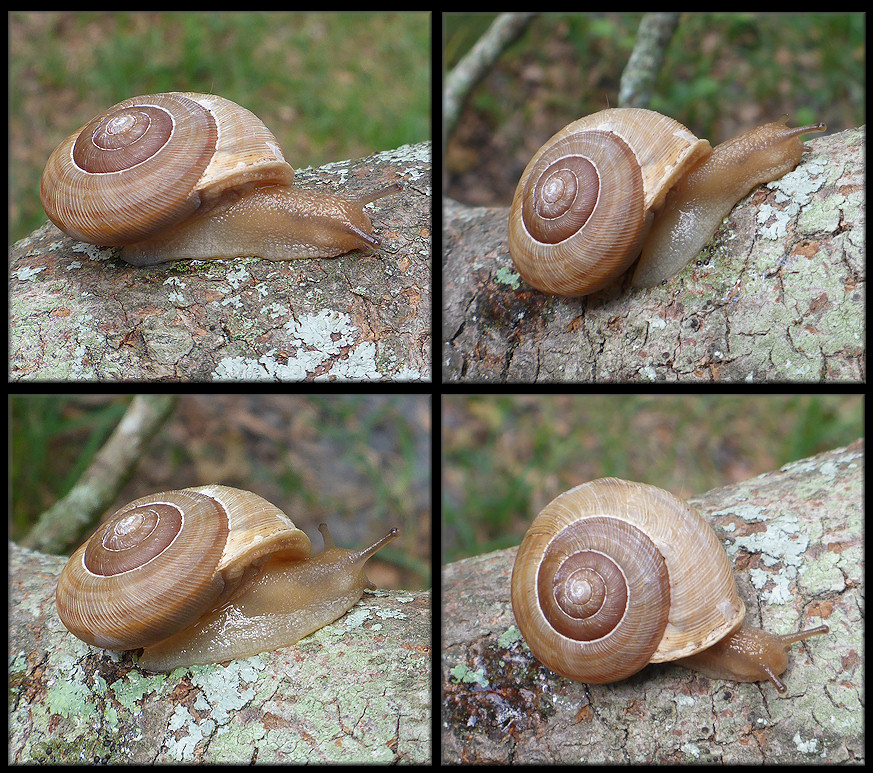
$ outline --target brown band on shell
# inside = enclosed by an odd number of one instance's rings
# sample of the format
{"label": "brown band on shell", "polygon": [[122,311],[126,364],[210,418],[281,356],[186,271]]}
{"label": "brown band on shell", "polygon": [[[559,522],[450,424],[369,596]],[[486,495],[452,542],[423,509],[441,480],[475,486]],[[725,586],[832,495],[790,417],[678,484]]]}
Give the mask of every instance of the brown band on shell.
{"label": "brown band on shell", "polygon": [[167,110],[148,105],[137,105],[97,117],[81,131],[73,147],[73,160],[84,171],[92,173],[111,173],[130,168],[155,155],[169,142],[173,134],[174,120]]}
{"label": "brown band on shell", "polygon": [[183,519],[180,508],[168,503],[156,503],[141,506],[117,515],[103,526],[102,539],[89,540],[83,559],[84,565],[91,573],[106,576],[118,574],[135,569],[152,560],[167,548],[177,537],[182,527]]}
{"label": "brown band on shell", "polygon": [[585,226],[595,207],[599,190],[599,176],[596,168],[589,159],[578,156],[570,156],[554,162],[537,177],[532,177],[528,182],[523,205],[523,216],[528,230],[533,230],[542,241],[553,244],[568,238]]}
{"label": "brown band on shell", "polygon": [[[645,662],[658,645],[664,629],[669,603],[669,580],[662,556],[645,534],[625,522],[610,518],[590,518],[580,524],[567,527],[552,540],[546,552],[538,574],[539,596],[547,617],[556,630],[579,641],[598,639],[612,634],[638,605],[648,608],[663,608],[663,615],[647,615],[646,626],[651,632],[652,643]],[[640,635],[642,628],[638,625],[633,633]]]}
{"label": "brown band on shell", "polygon": [[[588,682],[612,681],[636,673],[648,662],[661,641],[669,613],[670,585],[667,569],[659,551],[646,535],[632,524],[611,517],[593,517],[568,525],[548,541],[536,574],[538,610],[525,609],[528,602],[518,603],[517,618],[530,648],[539,659],[553,670],[566,675],[572,669],[582,670]],[[524,542],[518,554],[536,549],[536,538],[527,548]],[[527,619],[539,620],[530,628]]]}

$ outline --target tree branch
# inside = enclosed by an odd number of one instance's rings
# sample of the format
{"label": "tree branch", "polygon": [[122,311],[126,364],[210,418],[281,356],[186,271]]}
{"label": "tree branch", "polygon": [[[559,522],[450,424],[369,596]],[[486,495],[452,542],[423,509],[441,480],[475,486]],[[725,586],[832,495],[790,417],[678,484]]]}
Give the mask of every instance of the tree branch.
{"label": "tree branch", "polygon": [[664,62],[668,48],[679,23],[679,12],[650,12],[645,14],[641,20],[634,44],[634,48],[622,74],[619,92],[619,107],[630,107],[649,108],[653,91]]}
{"label": "tree branch", "polygon": [[587,685],[559,677],[536,662],[515,627],[510,602],[510,579],[516,548],[449,564],[443,572],[443,621],[444,763],[614,762],[656,763],[715,762],[723,764],[823,762],[857,762],[864,757],[863,723],[859,721],[862,688],[863,614],[862,540],[864,476],[864,443],[858,443],[794,463],[777,471],[711,492],[690,501],[714,527],[735,565],[739,594],[747,606],[747,618],[779,634],[803,628],[807,617],[827,621],[832,631],[793,648],[784,678],[789,692],[783,697],[768,683],[739,683],[709,679],[674,664],[653,664],[625,681],[605,685]]}
{"label": "tree branch", "polygon": [[501,13],[470,50],[446,76],[443,92],[443,122],[444,140],[447,144],[453,132],[463,105],[474,87],[487,75],[494,63],[509,45],[521,36],[535,15],[527,12]]}
{"label": "tree branch", "polygon": [[443,378],[448,381],[562,382],[613,381],[864,381],[866,374],[864,347],[865,254],[864,161],[865,132],[863,128],[815,139],[799,167],[778,181],[756,189],[733,210],[708,247],[676,277],[652,290],[632,290],[627,276],[610,287],[581,299],[562,299],[533,291],[515,272],[506,244],[508,208],[468,208],[451,201],[444,202],[444,253]]}
{"label": "tree branch", "polygon": [[135,395],[124,416],[77,483],[65,496],[44,512],[28,534],[20,541],[23,546],[53,553],[64,553],[85,532],[94,527],[100,517],[113,502],[132,473],[152,438],[175,408],[178,398],[170,395]]}
{"label": "tree branch", "polygon": [[274,261],[251,259],[199,262],[182,261],[149,268],[133,267],[114,257],[114,251],[80,244],[47,224],[10,248],[10,380],[298,381],[319,379],[340,381],[423,380],[430,379],[431,263],[431,145],[423,142],[362,159],[299,172],[294,183],[300,187],[362,193],[399,180],[405,190],[367,207],[383,245],[376,253],[355,252],[332,259]]}

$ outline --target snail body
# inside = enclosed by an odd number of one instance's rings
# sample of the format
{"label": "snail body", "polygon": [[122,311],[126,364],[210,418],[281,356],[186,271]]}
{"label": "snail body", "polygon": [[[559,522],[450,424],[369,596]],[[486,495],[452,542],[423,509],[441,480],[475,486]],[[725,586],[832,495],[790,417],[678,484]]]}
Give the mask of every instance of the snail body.
{"label": "snail body", "polygon": [[636,287],[651,287],[679,272],[712,237],[721,222],[739,200],[759,184],[777,179],[797,166],[804,150],[810,150],[801,140],[802,134],[825,131],[825,123],[796,128],[786,127],[787,118],[758,127],[712,149],[708,141],[698,138],[676,121],[650,110],[616,107],[579,119],[558,132],[537,151],[523,172],[510,209],[508,247],[517,270],[527,283],[544,292],[565,296],[588,295],[615,281],[641,255],[631,283]]}
{"label": "snail body", "polygon": [[360,599],[365,588],[374,588],[362,570],[367,559],[398,535],[396,528],[365,550],[354,551],[336,548],[325,524],[320,526],[325,542],[325,552],[311,557],[309,539],[280,509],[253,493],[219,485],[213,485],[160,493],[137,499],[117,511],[71,556],[59,579],[56,594],[58,614],[69,631],[87,643],[111,650],[145,649],[138,664],[149,671],[167,671],[179,666],[223,662],[290,645],[340,617]]}
{"label": "snail body", "polygon": [[150,265],[183,258],[210,259],[254,255],[273,260],[336,256],[357,248],[377,248],[381,245],[363,208],[367,203],[400,190],[396,183],[368,194],[349,198],[303,191],[293,186],[294,170],[285,160],[275,137],[253,113],[220,96],[185,92],[172,92],[129,98],[107,110],[62,142],[49,158],[40,183],[41,202],[50,220],[65,233],[87,243],[121,247],[121,257],[134,265]]}
{"label": "snail body", "polygon": [[745,606],[738,596],[730,563],[712,528],[685,502],[656,487],[609,478],[585,483],[555,498],[534,520],[519,549],[513,568],[511,590],[513,611],[521,633],[534,655],[549,669],[569,678],[590,683],[609,683],[630,677],[650,662],[674,661],[712,677],[746,681],[770,680],[781,693],[786,689],[779,676],[787,667],[787,648],[791,643],[829,631],[825,626],[786,636],[777,636],[744,624]]}

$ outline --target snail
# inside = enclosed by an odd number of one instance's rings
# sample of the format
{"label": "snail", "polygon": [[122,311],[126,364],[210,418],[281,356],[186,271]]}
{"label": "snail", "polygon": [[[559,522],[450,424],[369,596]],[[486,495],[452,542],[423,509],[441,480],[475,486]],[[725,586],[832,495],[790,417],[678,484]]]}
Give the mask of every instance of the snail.
{"label": "snail", "polygon": [[786,118],[758,127],[712,149],[708,141],[696,138],[686,127],[671,118],[643,108],[607,109],[573,122],[550,138],[535,154],[523,172],[510,208],[508,245],[515,267],[528,284],[544,292],[562,296],[589,295],[614,281],[642,254],[631,281],[634,287],[652,287],[678,273],[709,242],[721,222],[739,200],[760,184],[777,179],[798,166],[804,149],[802,134],[826,131],[825,123],[789,129]]}
{"label": "snail", "polygon": [[336,548],[325,524],[319,526],[325,545],[324,552],[310,557],[310,540],[281,510],[254,493],[220,485],[209,485],[142,496],[120,509],[72,554],[57,583],[56,600],[59,617],[69,631],[88,644],[117,651],[145,648],[138,665],[150,671],[168,671],[179,666],[213,663],[242,658],[290,645],[339,618],[361,598],[365,588],[374,589],[363,571],[366,561],[400,533],[396,528],[369,547],[358,551]]}
{"label": "snail", "polygon": [[254,114],[231,101],[215,95],[175,92],[129,98],[108,109],[62,142],[47,161],[40,184],[41,202],[50,220],[67,235],[92,244],[121,247],[121,258],[139,267],[186,258],[203,260],[253,255],[273,260],[336,256],[358,248],[377,248],[381,245],[363,208],[367,203],[401,190],[397,183],[351,199],[293,188],[294,169],[285,161],[276,138]]}
{"label": "snail", "polygon": [[787,690],[779,676],[787,669],[789,645],[830,630],[825,625],[781,637],[746,625],[744,603],[739,599],[730,561],[711,527],[687,503],[654,486],[611,478],[588,482],[558,496],[539,513],[524,538],[514,564],[511,583],[512,607],[518,627],[534,656],[554,672],[574,680],[599,684],[627,679],[650,662],[676,661],[709,677],[747,682],[770,680],[781,694]]}

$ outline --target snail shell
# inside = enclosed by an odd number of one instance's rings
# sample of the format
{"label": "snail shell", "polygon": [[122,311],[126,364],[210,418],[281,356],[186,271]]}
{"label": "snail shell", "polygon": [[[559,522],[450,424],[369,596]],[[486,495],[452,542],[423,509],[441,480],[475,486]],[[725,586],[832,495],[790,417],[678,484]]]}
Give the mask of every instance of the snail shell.
{"label": "snail shell", "polygon": [[304,257],[330,257],[361,247],[379,247],[369,220],[362,210],[366,203],[399,190],[397,184],[352,200],[292,188],[294,170],[284,159],[277,139],[254,114],[231,101],[215,95],[175,92],[127,98],[98,116],[60,144],[46,163],[40,186],[42,204],[50,220],[69,236],[94,244],[123,247],[122,258],[140,266],[186,257],[205,259],[251,254],[277,260]]}
{"label": "snail shell", "polygon": [[[618,681],[635,673],[648,663],[672,660],[698,653],[740,626],[746,610],[738,596],[730,562],[711,528],[686,504],[656,487],[606,478],[574,488],[553,500],[536,518],[519,549],[512,575],[512,602],[516,620],[532,652],[553,672],[591,683]],[[701,558],[708,570],[700,572]]]}
{"label": "snail shell", "polygon": [[679,272],[706,244],[730,209],[757,184],[778,178],[798,165],[805,147],[799,138],[803,133],[824,131],[824,124],[791,129],[785,126],[786,119],[759,127],[712,149],[708,141],[696,137],[679,122],[648,109],[608,109],[577,120],[558,132],[539,149],[525,168],[515,193],[510,211],[508,244],[515,267],[527,283],[544,292],[566,296],[591,294],[617,279],[643,251],[631,284],[648,288]]}
{"label": "snail shell", "polygon": [[547,292],[563,295],[590,293],[600,289],[626,270],[639,253],[646,220],[689,165],[710,153],[710,143],[697,138],[674,119],[647,110],[618,108],[602,111],[570,123],[544,144],[528,164],[517,187],[510,212],[509,247],[517,269],[530,285]]}
{"label": "snail shell", "polygon": [[396,529],[365,551],[336,549],[325,526],[325,553],[310,557],[310,539],[279,509],[254,493],[216,485],[160,493],[137,499],[117,511],[68,561],[59,579],[55,598],[62,623],[79,639],[102,648],[122,650],[147,648],[139,663],[150,670],[168,670],[179,665],[219,662],[289,645],[339,617],[360,599],[365,587],[372,587],[362,570],[367,559],[398,534]]}
{"label": "snail shell", "polygon": [[771,679],[781,692],[786,688],[777,677],[787,666],[787,649],[790,644],[828,630],[826,626],[783,637],[743,626],[745,607],[738,597],[732,567],[713,530],[690,506],[667,492],[648,485],[609,478],[586,483],[558,496],[537,516],[522,542],[514,564],[511,585],[512,607],[519,629],[535,657],[557,674],[589,683],[606,683],[622,680],[640,671],[647,663],[677,660],[708,675],[745,681]]}

